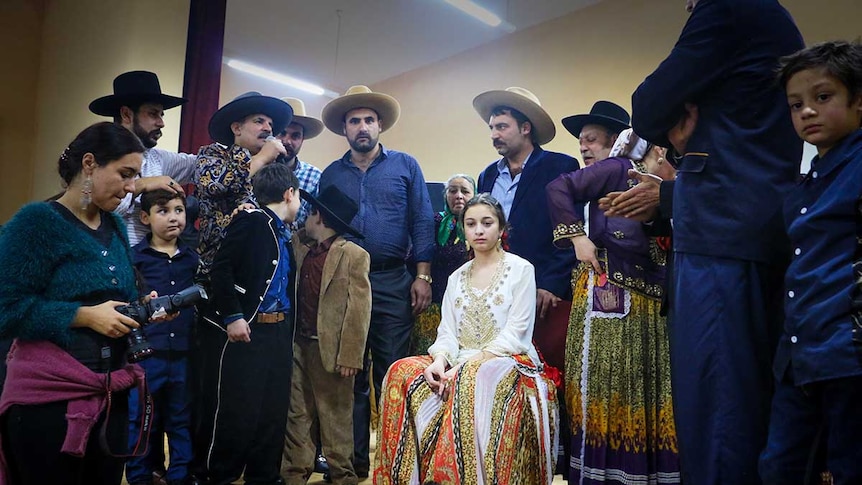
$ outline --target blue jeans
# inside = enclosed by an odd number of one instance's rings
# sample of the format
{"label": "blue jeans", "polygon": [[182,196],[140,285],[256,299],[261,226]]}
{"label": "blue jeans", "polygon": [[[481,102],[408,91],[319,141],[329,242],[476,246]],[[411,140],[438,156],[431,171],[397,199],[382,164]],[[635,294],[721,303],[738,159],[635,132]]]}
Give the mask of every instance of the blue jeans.
{"label": "blue jeans", "polygon": [[[765,485],[798,485],[819,483],[819,473],[827,469],[832,473],[835,485],[853,485],[862,483],[862,391],[862,375],[828,380],[800,386],[793,385],[792,370],[788,372],[778,384],[773,401],[768,443],[760,458],[760,473]],[[825,454],[817,453],[825,445]]]}
{"label": "blue jeans", "polygon": [[[153,399],[153,417],[152,430],[163,429],[168,438],[170,459],[165,478],[169,481],[181,481],[188,477],[192,451],[190,425],[190,396],[187,378],[187,357],[169,357],[153,356],[140,363],[146,372],[147,384]],[[151,483],[153,468],[149,454],[161,454],[154,450],[163,448],[163,442],[151,441],[148,455],[130,459],[126,466],[127,481],[131,484],[139,482]],[[138,440],[140,413],[137,390],[133,389],[129,395],[130,447]],[[155,437],[162,433],[153,433]]]}

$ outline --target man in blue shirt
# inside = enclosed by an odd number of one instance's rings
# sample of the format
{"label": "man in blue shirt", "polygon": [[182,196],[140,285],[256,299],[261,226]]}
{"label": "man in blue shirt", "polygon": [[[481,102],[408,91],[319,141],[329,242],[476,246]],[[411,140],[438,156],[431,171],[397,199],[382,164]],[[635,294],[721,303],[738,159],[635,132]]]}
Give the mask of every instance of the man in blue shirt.
{"label": "man in blue shirt", "polygon": [[[323,171],[319,187],[322,193],[332,184],[359,204],[359,212],[349,224],[367,237],[363,240],[350,239],[365,249],[371,257],[370,276],[373,304],[368,340],[373,362],[373,382],[378,396],[387,370],[393,362],[408,355],[414,316],[426,308],[431,298],[430,262],[434,251],[434,232],[433,211],[421,169],[416,159],[408,154],[385,148],[378,140],[379,134],[392,127],[397,121],[400,111],[399,103],[389,95],[373,93],[365,86],[353,86],[343,96],[333,100],[324,107],[322,114],[324,124],[332,132],[346,137],[351,149]],[[354,469],[360,478],[367,478],[369,468],[370,412],[368,366],[367,360],[365,368],[356,376],[354,390]],[[408,271],[405,263],[409,251],[417,263],[415,279]]]}

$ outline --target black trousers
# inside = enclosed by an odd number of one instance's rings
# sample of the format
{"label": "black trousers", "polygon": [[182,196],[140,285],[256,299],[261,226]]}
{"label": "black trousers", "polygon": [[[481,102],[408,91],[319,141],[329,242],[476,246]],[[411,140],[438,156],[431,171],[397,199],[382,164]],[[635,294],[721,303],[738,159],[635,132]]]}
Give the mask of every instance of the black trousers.
{"label": "black trousers", "polygon": [[[105,417],[104,413],[92,429],[84,457],[78,458],[60,452],[67,430],[66,412],[67,400],[41,405],[13,405],[4,416],[2,430],[3,449],[8,468],[10,485],[119,485],[122,480],[125,459],[108,456],[99,444],[99,437]],[[128,411],[128,392],[113,393],[111,414],[106,435],[112,453],[124,455],[127,451]]]}
{"label": "black trousers", "polygon": [[203,398],[215,400],[216,409],[213,420],[214,426],[207,456],[208,473],[211,485],[227,485],[243,476],[247,485],[281,484],[280,469],[287,415],[289,409],[293,354],[294,324],[292,320],[271,324],[251,323],[251,343],[229,343],[225,334],[222,346],[216,394]]}
{"label": "black trousers", "polygon": [[[189,361],[189,380],[191,391],[192,452],[192,461],[190,465],[190,473],[203,481],[207,479],[207,458],[212,437],[217,400],[219,369],[221,355],[226,339],[225,331],[199,318],[192,332],[191,353]],[[164,458],[161,461],[163,467]]]}
{"label": "black trousers", "polygon": [[[412,314],[410,290],[414,278],[407,271],[405,266],[395,269],[370,273],[369,277],[372,291],[372,311],[367,343],[373,364],[372,378],[378,403],[384,377],[392,363],[409,355],[410,337],[415,323]],[[370,400],[369,361],[366,357],[364,369],[356,375],[354,383],[354,452],[353,463],[355,471],[361,476],[369,470],[370,427],[371,407]]]}

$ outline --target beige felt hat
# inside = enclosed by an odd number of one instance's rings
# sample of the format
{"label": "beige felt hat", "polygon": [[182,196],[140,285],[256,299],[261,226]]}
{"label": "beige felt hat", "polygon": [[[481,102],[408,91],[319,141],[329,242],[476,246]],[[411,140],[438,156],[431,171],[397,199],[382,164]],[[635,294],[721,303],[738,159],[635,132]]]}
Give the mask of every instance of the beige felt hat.
{"label": "beige felt hat", "polygon": [[518,87],[510,87],[504,90],[493,90],[482,93],[475,97],[473,101],[474,108],[484,121],[488,122],[494,109],[503,106],[512,108],[524,114],[531,123],[536,142],[540,145],[548,143],[555,137],[556,129],[552,119],[547,112],[543,109],[539,100],[533,93],[526,89]]}
{"label": "beige felt hat", "polygon": [[353,109],[366,108],[374,110],[382,121],[381,133],[393,127],[396,123],[400,115],[400,105],[396,99],[386,94],[372,92],[367,86],[357,85],[349,88],[345,94],[331,101],[323,108],[321,117],[326,128],[338,135],[343,135],[344,116]]}
{"label": "beige felt hat", "polygon": [[303,101],[297,98],[291,97],[285,97],[280,99],[287,103],[293,110],[294,115],[291,122],[303,126],[303,138],[307,140],[318,136],[322,131],[324,127],[322,122],[316,118],[307,116],[305,106]]}

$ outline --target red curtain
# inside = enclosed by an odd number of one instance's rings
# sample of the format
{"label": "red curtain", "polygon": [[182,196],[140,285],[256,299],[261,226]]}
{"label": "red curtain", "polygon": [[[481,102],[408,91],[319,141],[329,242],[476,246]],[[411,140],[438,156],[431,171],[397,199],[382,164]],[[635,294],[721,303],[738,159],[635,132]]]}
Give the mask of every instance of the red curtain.
{"label": "red curtain", "polygon": [[218,109],[222,58],[223,54],[226,7],[226,0],[191,0],[189,18],[183,96],[190,100],[182,108],[182,119],[180,129],[179,148],[180,152],[196,154],[201,146],[211,143],[207,128],[210,117]]}

